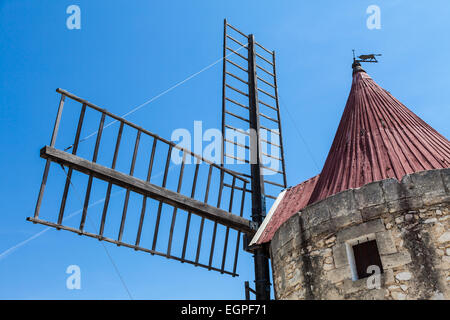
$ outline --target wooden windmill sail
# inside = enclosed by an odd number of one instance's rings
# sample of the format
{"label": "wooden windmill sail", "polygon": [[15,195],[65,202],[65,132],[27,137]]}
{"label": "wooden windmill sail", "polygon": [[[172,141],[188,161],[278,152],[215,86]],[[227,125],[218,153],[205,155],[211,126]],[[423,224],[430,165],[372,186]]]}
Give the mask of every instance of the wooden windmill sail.
{"label": "wooden windmill sail", "polygon": [[[222,125],[222,133],[223,137],[222,152],[223,162],[226,166],[228,158],[243,164],[236,170],[236,162],[229,166],[230,170],[237,171],[242,176],[250,179],[251,183],[252,212],[251,219],[259,226],[264,219],[266,212],[267,200],[274,201],[281,190],[287,187],[278,95],[275,56],[275,52],[267,49],[256,41],[253,34],[247,35],[231,25],[225,19],[224,27],[223,56]],[[270,287],[268,258],[263,248],[254,248],[255,278],[255,292],[257,299],[270,299]],[[236,46],[246,46],[247,55],[243,55],[236,52]],[[248,136],[242,141],[237,141],[229,137],[229,133],[233,136]],[[230,149],[243,156],[234,156],[228,152]],[[230,58],[227,58],[229,52],[237,53]],[[241,128],[248,128],[247,132]]]}
{"label": "wooden windmill sail", "polygon": [[[239,129],[230,123],[228,115],[242,121],[257,133],[253,140],[242,143],[241,147],[247,150],[256,150],[256,157],[244,159],[242,170],[234,170],[225,162],[217,164],[122,118],[96,105],[62,89],[56,89],[61,96],[50,144],[42,148],[40,154],[46,163],[34,215],[26,220],[126,247],[231,275],[237,276],[237,264],[243,236],[252,237],[265,215],[266,198],[274,197],[265,193],[265,183],[280,188],[286,187],[275,68],[275,54],[255,42],[253,35],[247,36],[225,21],[224,29],[223,120],[222,129],[226,140],[226,128]],[[56,163],[65,171],[65,182],[60,184],[59,211],[47,220],[40,214],[50,170]],[[270,289],[268,259],[263,250],[258,248],[254,250],[255,268],[255,291],[257,299],[270,299]],[[75,196],[78,188],[83,191],[81,217],[75,225],[68,224],[66,209],[71,197]],[[104,204],[98,215],[91,211],[92,195],[96,190],[98,181],[104,184]],[[96,123],[95,144],[80,152],[82,134]],[[71,146],[67,148],[57,141],[58,133],[64,127],[69,127]],[[120,207],[111,204],[114,189],[124,190],[124,197]],[[271,157],[280,163],[278,170],[264,165],[263,157]],[[134,140],[133,149],[123,152],[126,133]],[[67,109],[78,112],[78,119],[69,116],[67,122],[63,121],[63,112]],[[245,48],[246,55],[233,50],[228,39]],[[276,143],[260,134],[263,129],[278,136]],[[247,90],[239,89],[230,83],[228,76],[246,85]],[[228,69],[229,64],[247,74],[245,80]],[[228,102],[240,107],[247,112],[240,115],[231,111]],[[245,38],[243,42],[228,34],[229,27]],[[272,176],[281,178],[280,182],[265,180],[265,173],[268,169]],[[229,96],[228,89],[242,95],[247,102]],[[227,52],[232,52],[234,56],[246,61],[245,67],[234,61]],[[115,123],[114,134],[104,135],[104,128]],[[259,92],[273,99],[272,104],[257,98]],[[266,144],[273,144],[272,148],[279,148],[277,157],[268,151]],[[75,176],[84,179],[84,185],[75,187],[73,180]],[[258,58],[272,66],[272,72],[257,63]],[[171,160],[176,152],[183,160],[174,165]],[[137,196],[140,200],[139,209],[129,203]],[[272,110],[274,115],[261,112],[262,105]],[[269,59],[256,51],[257,46],[269,54]],[[233,140],[223,141],[222,150],[226,150],[226,143],[241,144]],[[261,117],[273,123],[272,127],[261,123]],[[137,169],[145,164],[145,174],[139,174]],[[271,79],[258,74],[257,69],[263,70]],[[272,89],[273,94],[259,84],[264,83]],[[224,158],[231,155],[223,153]],[[157,166],[162,172],[157,173]]]}

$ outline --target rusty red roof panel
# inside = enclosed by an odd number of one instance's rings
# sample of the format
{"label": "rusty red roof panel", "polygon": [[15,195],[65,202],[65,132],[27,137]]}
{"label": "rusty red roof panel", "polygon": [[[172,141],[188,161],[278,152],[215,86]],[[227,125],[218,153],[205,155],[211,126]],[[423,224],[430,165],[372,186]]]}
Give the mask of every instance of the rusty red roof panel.
{"label": "rusty red roof panel", "polygon": [[274,211],[256,243],[265,243],[270,241],[278,228],[293,215],[301,210],[306,206],[340,192],[353,188],[358,188],[368,183],[389,178],[395,178],[400,181],[404,175],[420,171],[450,167],[450,142],[385,90],[375,83],[371,77],[359,66],[355,66],[351,90],[333,142],[321,174],[314,177],[286,191],[285,195]]}
{"label": "rusty red roof panel", "polygon": [[345,190],[360,187],[368,183],[389,178],[401,179],[404,175],[419,171],[443,168],[448,168],[450,164],[450,142],[385,90],[375,83],[369,75],[359,67],[355,70],[350,94],[333,142],[320,176],[309,202],[310,204]]}
{"label": "rusty red roof panel", "polygon": [[274,234],[279,227],[292,216],[304,208],[308,203],[311,195],[318,180],[318,175],[312,178],[311,178],[296,186],[286,190],[283,198],[276,208],[271,217],[270,220],[265,227],[263,232],[256,242],[258,244],[265,243],[271,240]]}

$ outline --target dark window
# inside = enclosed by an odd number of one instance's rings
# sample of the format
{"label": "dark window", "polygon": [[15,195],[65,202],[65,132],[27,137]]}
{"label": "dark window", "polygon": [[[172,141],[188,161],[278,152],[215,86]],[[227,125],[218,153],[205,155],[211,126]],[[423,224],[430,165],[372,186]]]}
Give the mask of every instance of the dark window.
{"label": "dark window", "polygon": [[364,242],[353,246],[353,250],[358,278],[359,279],[365,278],[371,275],[371,273],[367,273],[367,268],[372,265],[376,265],[380,268],[380,272],[383,273],[382,265],[379,253],[375,239],[370,241]]}

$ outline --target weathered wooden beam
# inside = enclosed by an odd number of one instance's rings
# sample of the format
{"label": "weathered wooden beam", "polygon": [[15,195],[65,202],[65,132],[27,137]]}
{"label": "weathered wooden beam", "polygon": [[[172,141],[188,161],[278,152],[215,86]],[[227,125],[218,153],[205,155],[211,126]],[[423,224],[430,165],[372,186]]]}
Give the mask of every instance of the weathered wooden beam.
{"label": "weathered wooden beam", "polygon": [[183,210],[192,212],[200,216],[245,233],[253,234],[255,229],[251,221],[218,208],[199,201],[170,190],[160,187],[145,181],[120,172],[79,157],[54,148],[46,145],[41,151],[41,157],[56,162],[97,178],[120,186],[151,198],[168,204]]}

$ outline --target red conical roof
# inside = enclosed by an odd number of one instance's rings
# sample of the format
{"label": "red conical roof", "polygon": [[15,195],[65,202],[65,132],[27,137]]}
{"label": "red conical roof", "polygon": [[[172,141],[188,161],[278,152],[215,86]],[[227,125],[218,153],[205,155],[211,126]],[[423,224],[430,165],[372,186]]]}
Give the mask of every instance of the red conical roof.
{"label": "red conical roof", "polygon": [[271,210],[253,239],[251,243],[260,244],[269,242],[281,224],[308,205],[326,198],[339,192],[354,188],[358,188],[368,183],[389,178],[395,178],[400,181],[404,175],[420,171],[450,167],[450,142],[396,99],[388,92],[376,84],[357,62],[354,67],[351,91],[333,142],[322,171],[319,175],[281,193]]}
{"label": "red conical roof", "polygon": [[319,201],[339,192],[352,188],[357,188],[371,182],[391,178],[401,179],[405,174],[431,169],[446,168],[450,166],[450,142],[401,103],[388,92],[375,83],[371,77],[357,64],[354,68],[352,85],[349,97],[332,145],[321,173],[310,199],[309,204]]}

